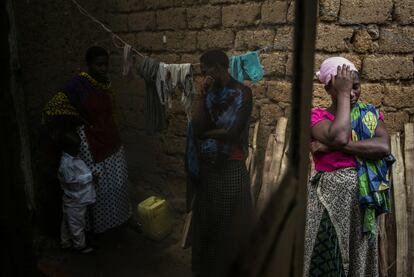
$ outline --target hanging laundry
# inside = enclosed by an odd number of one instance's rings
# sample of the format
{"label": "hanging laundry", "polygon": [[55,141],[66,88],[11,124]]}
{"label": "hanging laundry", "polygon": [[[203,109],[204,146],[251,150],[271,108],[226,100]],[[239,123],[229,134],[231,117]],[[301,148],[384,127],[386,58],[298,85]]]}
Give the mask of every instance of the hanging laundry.
{"label": "hanging laundry", "polygon": [[165,106],[166,105],[170,106],[171,104],[170,100],[170,96],[172,93],[173,87],[172,89],[171,78],[169,69],[169,65],[164,63],[160,62],[156,79],[156,87],[157,91],[160,101],[161,104]]}
{"label": "hanging laundry", "polygon": [[236,56],[232,56],[230,59],[230,73],[232,77],[241,82],[243,82],[246,78],[254,82],[260,81],[264,75],[263,66],[261,65],[259,55],[257,51],[255,52],[249,52],[245,54]]}
{"label": "hanging laundry", "polygon": [[188,63],[184,64],[168,64],[160,63],[159,70],[157,77],[157,90],[161,100],[161,103],[166,104],[170,107],[172,103],[171,100],[172,95],[174,94],[177,87],[179,87],[182,92],[181,101],[185,108],[186,112],[190,109],[193,95],[195,90],[194,85],[194,81],[192,65]]}
{"label": "hanging laundry", "polygon": [[140,74],[144,79],[146,84],[145,107],[145,115],[146,129],[149,134],[153,134],[159,131],[166,129],[168,126],[167,116],[165,102],[163,98],[159,95],[157,87],[158,78],[159,74],[160,62],[156,60],[149,57],[144,57],[140,69]]}
{"label": "hanging laundry", "polygon": [[123,54],[123,71],[122,73],[124,77],[132,77],[133,58],[132,51],[132,46],[128,44],[126,44],[124,45]]}

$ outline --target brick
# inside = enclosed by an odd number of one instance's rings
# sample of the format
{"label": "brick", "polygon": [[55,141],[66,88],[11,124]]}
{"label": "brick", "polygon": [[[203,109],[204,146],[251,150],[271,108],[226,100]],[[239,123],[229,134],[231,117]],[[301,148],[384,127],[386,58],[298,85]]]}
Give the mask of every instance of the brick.
{"label": "brick", "polygon": [[343,24],[368,23],[384,23],[390,19],[393,6],[393,0],[342,0],[341,3],[339,22]]}
{"label": "brick", "polygon": [[267,82],[262,81],[260,82],[254,83],[250,83],[246,82],[245,84],[251,88],[253,96],[256,98],[254,99],[259,99],[264,97],[266,93],[267,87]]}
{"label": "brick", "polygon": [[157,11],[157,28],[160,30],[172,30],[183,29],[187,27],[186,20],[186,9],[184,8],[170,8],[172,9],[160,10],[162,11]]}
{"label": "brick", "polygon": [[109,6],[111,10],[111,11],[122,12],[128,12],[140,10],[145,8],[144,1],[124,0],[112,0],[110,5]]}
{"label": "brick", "polygon": [[206,0],[174,0],[174,6],[178,7],[189,6],[199,6],[205,4],[206,4],[210,1]]}
{"label": "brick", "polygon": [[414,87],[406,86],[390,85],[386,85],[385,89],[384,100],[384,105],[392,106],[399,109],[404,108],[414,107]]}
{"label": "brick", "polygon": [[239,50],[254,50],[255,48],[259,48],[271,45],[275,34],[273,30],[259,30],[255,31],[251,30],[246,30],[248,31],[241,31],[237,32],[235,44],[235,48]]}
{"label": "brick", "polygon": [[135,2],[143,2],[143,4],[142,4],[145,8],[146,9],[166,8],[167,8],[175,6],[174,5],[174,0],[143,0]]}
{"label": "brick", "polygon": [[375,51],[379,47],[377,42],[374,42],[372,38],[367,29],[358,29],[360,30],[356,30],[355,35],[353,39],[353,43],[355,51],[359,53],[364,53],[371,52]]}
{"label": "brick", "polygon": [[344,27],[339,26],[335,25],[319,24],[317,28],[316,47],[317,50],[324,50],[330,52],[336,52],[345,51],[349,49],[350,41],[354,32],[352,28]]}
{"label": "brick", "polygon": [[127,15],[117,14],[118,15],[113,15],[109,17],[108,22],[109,27],[112,31],[117,32],[124,32],[128,31],[128,17]]}
{"label": "brick", "polygon": [[229,3],[237,3],[241,1],[239,0],[210,0],[209,2],[213,4]]}
{"label": "brick", "polygon": [[284,116],[284,112],[281,108],[281,107],[276,104],[265,104],[260,107],[260,118],[261,124],[269,126],[274,126],[276,123],[278,118],[282,116]]}
{"label": "brick", "polygon": [[146,30],[155,29],[156,25],[155,14],[155,12],[141,12],[139,13],[133,13],[128,15],[128,21],[129,31],[141,31]]}
{"label": "brick", "polygon": [[260,4],[254,3],[247,4],[243,4],[226,6],[222,8],[222,23],[224,27],[232,27],[249,26],[257,24],[260,17]]}
{"label": "brick", "polygon": [[190,63],[194,64],[199,63],[199,59],[201,55],[202,54],[183,54],[179,60],[177,60],[181,63]]}
{"label": "brick", "polygon": [[293,48],[293,41],[294,31],[293,27],[287,26],[283,26],[285,27],[277,28],[275,37],[274,42],[274,48],[278,50],[292,50]]}
{"label": "brick", "polygon": [[193,51],[197,49],[197,34],[196,32],[186,31],[181,31],[177,32],[166,32],[165,35],[167,39],[167,43],[165,44],[165,48],[169,50],[171,50],[179,52],[184,52]]}
{"label": "brick", "polygon": [[157,54],[156,57],[156,59],[165,63],[178,63],[179,61],[180,60],[178,55],[176,54]]}
{"label": "brick", "polygon": [[331,98],[329,94],[326,91],[323,84],[317,83],[314,84],[313,92],[312,103],[312,107],[317,107],[326,108],[330,106],[331,104]]}
{"label": "brick", "polygon": [[291,103],[292,91],[292,86],[290,82],[282,81],[269,81],[266,96],[271,100],[278,103],[280,102],[287,103]]}
{"label": "brick", "polygon": [[290,23],[294,23],[295,21],[295,1],[291,1],[289,4],[287,18],[287,22]]}
{"label": "brick", "polygon": [[190,28],[198,29],[202,28],[206,28],[218,26],[221,24],[221,11],[220,7],[216,6],[204,6],[202,7],[191,8],[187,9],[187,21]]}
{"label": "brick", "polygon": [[410,0],[395,0],[395,6],[394,15],[396,20],[401,24],[407,24],[414,23],[414,1]]}
{"label": "brick", "polygon": [[373,105],[377,107],[380,107],[384,98],[384,86],[381,84],[371,83],[367,83],[369,84],[362,84],[361,89],[361,93],[360,100],[366,103],[372,104]]}
{"label": "brick", "polygon": [[199,49],[204,50],[214,48],[219,48],[223,49],[228,48],[232,48],[234,44],[234,34],[233,32],[229,30],[217,31],[207,30],[209,31],[204,31],[198,32],[197,37],[197,46]]}
{"label": "brick", "polygon": [[365,58],[363,64],[363,76],[370,80],[395,79],[412,79],[414,71],[413,60],[413,56],[391,56],[389,55],[379,56],[372,55]]}
{"label": "brick", "polygon": [[392,27],[382,28],[380,32],[380,39],[379,41],[380,51],[386,53],[405,53],[414,52],[414,27],[411,26],[409,27],[394,26]]}
{"label": "brick", "polygon": [[263,3],[261,10],[261,20],[262,24],[272,24],[285,23],[287,20],[287,18],[288,2],[284,1],[267,1]]}
{"label": "brick", "polygon": [[409,120],[409,116],[406,112],[400,111],[399,112],[395,112],[385,113],[384,117],[384,121],[386,125],[387,130],[389,133],[398,132],[402,132],[404,129],[404,124],[408,122]]}
{"label": "brick", "polygon": [[340,0],[320,0],[319,5],[320,20],[325,21],[335,21],[337,20],[340,6]]}
{"label": "brick", "polygon": [[161,33],[149,32],[140,32],[142,33],[137,33],[134,38],[134,44],[132,44],[138,48],[138,49],[151,50],[160,50],[164,49],[163,41],[162,38],[163,34]]}
{"label": "brick", "polygon": [[261,57],[261,62],[264,67],[265,75],[266,76],[284,76],[285,74],[285,69],[286,65],[287,57],[286,53],[282,53],[278,52],[276,53],[262,54]]}

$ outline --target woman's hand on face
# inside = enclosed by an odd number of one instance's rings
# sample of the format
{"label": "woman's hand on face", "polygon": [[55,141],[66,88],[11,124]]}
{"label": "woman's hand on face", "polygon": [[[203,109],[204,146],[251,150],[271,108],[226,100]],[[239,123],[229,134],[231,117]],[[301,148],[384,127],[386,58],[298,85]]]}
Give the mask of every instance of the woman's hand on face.
{"label": "woman's hand on face", "polygon": [[324,152],[330,152],[331,150],[327,145],[315,140],[316,141],[312,141],[310,146],[312,154]]}
{"label": "woman's hand on face", "polygon": [[212,88],[215,82],[215,79],[212,77],[208,75],[204,78],[202,86],[202,96],[206,95]]}
{"label": "woman's hand on face", "polygon": [[350,95],[352,89],[354,76],[351,73],[350,66],[346,66],[345,64],[341,66],[338,66],[337,71],[337,75],[331,77],[333,87],[338,94],[338,96],[341,95]]}

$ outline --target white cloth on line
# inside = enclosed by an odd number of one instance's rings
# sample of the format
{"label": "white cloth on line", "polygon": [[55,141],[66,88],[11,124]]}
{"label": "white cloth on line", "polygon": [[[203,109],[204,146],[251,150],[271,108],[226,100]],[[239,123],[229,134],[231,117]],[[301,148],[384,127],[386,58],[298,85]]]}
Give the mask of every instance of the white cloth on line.
{"label": "white cloth on line", "polygon": [[184,106],[187,113],[189,112],[191,106],[192,98],[194,94],[195,90],[194,86],[193,69],[191,63],[181,64],[170,64],[160,63],[158,72],[157,77],[156,85],[158,94],[160,98],[160,102],[164,105],[168,104],[169,107],[171,107],[171,97],[174,93],[178,85],[182,91],[181,101]]}
{"label": "white cloth on line", "polygon": [[131,76],[133,64],[132,46],[128,44],[126,44],[124,45],[123,54],[123,73],[122,73],[124,77]]}

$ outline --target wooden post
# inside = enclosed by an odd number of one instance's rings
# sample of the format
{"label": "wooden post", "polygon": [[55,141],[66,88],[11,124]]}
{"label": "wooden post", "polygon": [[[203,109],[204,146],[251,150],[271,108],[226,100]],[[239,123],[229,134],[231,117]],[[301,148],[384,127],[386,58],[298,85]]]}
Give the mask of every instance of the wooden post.
{"label": "wooden post", "polygon": [[378,243],[379,249],[378,254],[379,252],[379,269],[380,277],[388,277],[388,246],[388,242],[386,228],[386,222],[385,215],[381,215],[379,218],[378,231],[379,235],[379,239]]}
{"label": "wooden post", "polygon": [[287,167],[289,163],[289,157],[288,153],[290,145],[288,143],[285,147],[283,154],[281,165],[280,169],[279,174],[277,177],[276,184],[274,190],[275,192],[275,194],[278,189],[282,180],[285,176],[287,172]]}
{"label": "wooden post", "polygon": [[404,155],[405,153],[405,166],[406,186],[407,192],[408,226],[408,239],[409,243],[408,250],[409,255],[408,258],[408,264],[409,276],[414,276],[414,123],[407,123],[404,128],[405,132]]}
{"label": "wooden post", "polygon": [[[259,126],[259,122],[258,120],[255,124],[252,141],[251,147],[249,147],[249,155],[246,161],[246,166],[249,171],[251,179],[252,177],[255,165],[256,159],[255,160],[257,148],[257,139]],[[253,183],[252,186],[254,185]]]}
{"label": "wooden post", "polygon": [[407,271],[408,263],[408,227],[407,216],[406,193],[404,169],[404,162],[401,149],[400,134],[396,132],[396,134],[391,135],[391,153],[395,156],[396,160],[392,168],[392,184],[395,203],[396,232],[397,238],[397,251],[396,264],[397,276],[408,276],[408,269]]}
{"label": "wooden post", "polygon": [[189,239],[192,223],[192,211],[190,211],[186,216],[183,230],[181,242],[180,244],[183,249],[187,248],[189,244]]}
{"label": "wooden post", "polygon": [[273,153],[273,146],[275,142],[274,135],[270,134],[268,138],[267,146],[266,149],[263,169],[262,182],[260,189],[260,192],[257,201],[257,207],[258,213],[261,213],[267,201],[267,198],[270,193],[271,189],[271,181],[270,174],[269,174]]}
{"label": "wooden post", "polygon": [[228,275],[234,277],[266,277],[270,276],[287,277],[298,277],[303,275],[306,200],[307,196],[306,187],[308,174],[309,154],[311,93],[313,84],[314,68],[314,57],[317,10],[318,0],[295,0],[295,22],[293,76],[293,85],[291,117],[291,130],[288,171],[281,183],[276,193],[272,194],[270,201],[261,215],[257,227],[244,251],[233,265]]}
{"label": "wooden post", "polygon": [[280,173],[281,167],[285,146],[286,135],[286,131],[288,119],[284,117],[280,117],[278,120],[275,133],[275,140],[273,150],[272,160],[270,168],[269,176],[271,183],[271,191],[274,191],[277,184],[277,180]]}

